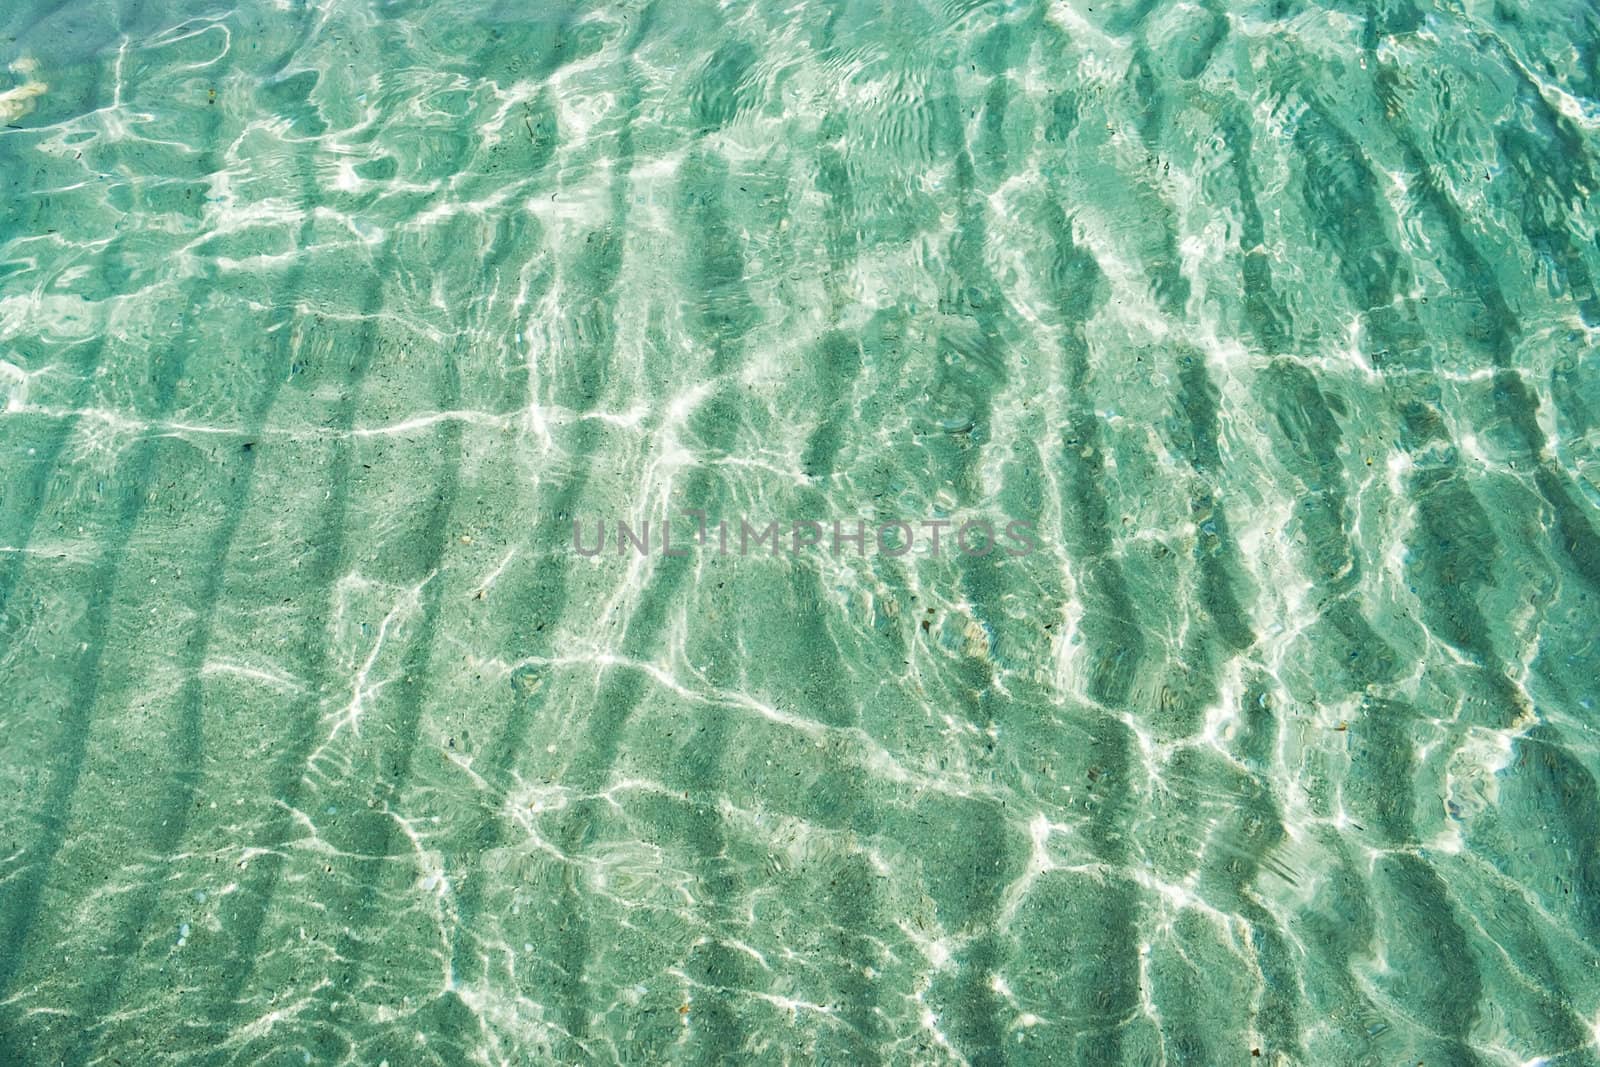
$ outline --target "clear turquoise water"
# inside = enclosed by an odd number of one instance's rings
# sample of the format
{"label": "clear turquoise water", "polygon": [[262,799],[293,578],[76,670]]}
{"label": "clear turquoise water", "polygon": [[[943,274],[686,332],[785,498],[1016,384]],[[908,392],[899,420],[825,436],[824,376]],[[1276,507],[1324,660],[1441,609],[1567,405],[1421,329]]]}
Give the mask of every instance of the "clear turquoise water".
{"label": "clear turquoise water", "polygon": [[[1600,15],[1587,3],[1010,2],[668,3],[12,1],[0,21],[0,645],[0,1064],[1590,1064],[1600,1062],[1600,648],[1600,243]],[[571,525],[690,523],[689,508],[723,521],[1035,522],[1038,551],[976,558],[953,552],[575,552]]]}

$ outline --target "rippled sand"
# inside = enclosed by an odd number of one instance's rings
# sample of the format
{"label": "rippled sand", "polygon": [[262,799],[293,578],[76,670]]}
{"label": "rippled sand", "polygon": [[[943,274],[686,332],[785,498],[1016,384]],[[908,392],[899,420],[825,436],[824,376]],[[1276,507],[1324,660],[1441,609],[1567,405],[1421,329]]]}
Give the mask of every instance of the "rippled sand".
{"label": "rippled sand", "polygon": [[[1590,1064],[1600,1062],[1600,645],[1600,208],[1600,15],[1583,2],[1251,2],[656,2],[17,0],[0,23],[0,796],[0,1064]],[[572,523],[688,524],[690,509],[724,521],[1034,521],[1040,550],[1018,555],[573,551]]]}

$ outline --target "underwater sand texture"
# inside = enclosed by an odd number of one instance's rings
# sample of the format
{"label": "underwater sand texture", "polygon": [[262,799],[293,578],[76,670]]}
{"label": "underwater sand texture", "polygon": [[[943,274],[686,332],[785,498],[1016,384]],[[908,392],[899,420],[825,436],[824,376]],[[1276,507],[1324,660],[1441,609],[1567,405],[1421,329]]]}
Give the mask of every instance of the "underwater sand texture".
{"label": "underwater sand texture", "polygon": [[[0,1064],[1032,1064],[1575,1065],[1600,1063],[1600,347],[1600,13],[1570,0],[1176,0],[521,3],[508,0],[15,0],[0,19],[0,1001]],[[1036,552],[959,552],[616,550],[615,523],[689,531],[696,511],[714,522],[1035,523]],[[613,530],[600,555],[574,551],[573,525]]]}

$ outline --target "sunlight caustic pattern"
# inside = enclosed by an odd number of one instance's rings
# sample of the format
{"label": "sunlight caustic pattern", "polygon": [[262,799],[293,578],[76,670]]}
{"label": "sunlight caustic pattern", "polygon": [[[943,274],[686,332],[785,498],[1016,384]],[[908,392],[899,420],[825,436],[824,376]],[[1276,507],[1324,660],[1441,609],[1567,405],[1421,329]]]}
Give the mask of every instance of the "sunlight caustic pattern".
{"label": "sunlight caustic pattern", "polygon": [[[1600,645],[1600,212],[1600,14],[1577,1],[851,0],[836,3],[447,0],[19,0],[0,14],[0,790],[0,1063],[1592,1064],[1600,1060]],[[1029,554],[573,551],[573,523],[686,524],[693,513],[731,519],[1034,523]]]}

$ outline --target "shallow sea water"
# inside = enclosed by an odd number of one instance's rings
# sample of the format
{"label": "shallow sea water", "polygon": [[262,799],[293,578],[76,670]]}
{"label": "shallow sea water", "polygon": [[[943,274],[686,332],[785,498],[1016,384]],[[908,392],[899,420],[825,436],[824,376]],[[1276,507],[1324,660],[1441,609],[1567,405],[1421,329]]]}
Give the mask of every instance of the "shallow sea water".
{"label": "shallow sea water", "polygon": [[[1600,14],[1572,0],[666,2],[11,0],[0,23],[0,1064],[1600,1064],[1600,347]],[[995,551],[969,553],[951,539],[968,522],[996,529]],[[783,538],[739,551],[742,522]],[[876,530],[911,523],[910,552]]]}

